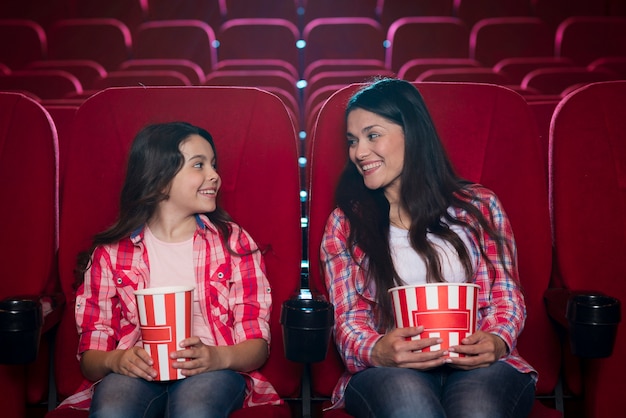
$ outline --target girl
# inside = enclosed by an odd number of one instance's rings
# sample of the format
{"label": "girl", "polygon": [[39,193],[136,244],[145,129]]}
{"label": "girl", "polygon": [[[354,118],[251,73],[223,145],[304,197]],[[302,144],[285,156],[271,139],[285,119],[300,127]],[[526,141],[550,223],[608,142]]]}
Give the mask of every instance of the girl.
{"label": "girl", "polygon": [[[321,256],[329,295],[335,306],[335,339],[347,370],[335,389],[333,401],[355,417],[526,417],[534,401],[536,373],[516,351],[516,341],[525,321],[525,304],[518,280],[515,242],[509,221],[498,199],[489,189],[456,177],[421,96],[412,84],[402,80],[381,79],[357,92],[348,103],[346,113],[349,161],[341,176],[336,193],[337,207],[328,219],[321,247]],[[437,338],[410,339],[423,331],[423,327],[395,329],[388,289],[395,286],[446,281],[479,284],[478,330],[449,350],[468,355],[464,357],[450,357],[447,351],[420,352],[423,348],[441,343]]]}
{"label": "girl", "polygon": [[[139,132],[131,146],[126,177],[121,194],[119,218],[111,227],[95,237],[92,250],[79,258],[78,266],[80,285],[77,290],[76,317],[79,334],[79,355],[82,372],[88,381],[81,392],[65,401],[65,405],[90,409],[90,415],[96,417],[141,416],[210,417],[226,417],[236,408],[265,403],[277,404],[281,402],[273,387],[257,370],[267,360],[270,336],[269,319],[271,304],[270,287],[264,273],[263,259],[255,243],[216,203],[221,181],[217,171],[215,148],[211,135],[205,130],[183,122],[150,125]],[[192,336],[180,342],[180,350],[169,353],[174,368],[182,369],[183,379],[163,382],[155,381],[156,373],[150,355],[142,348],[136,301],[133,292],[138,289],[172,285],[195,285]]]}

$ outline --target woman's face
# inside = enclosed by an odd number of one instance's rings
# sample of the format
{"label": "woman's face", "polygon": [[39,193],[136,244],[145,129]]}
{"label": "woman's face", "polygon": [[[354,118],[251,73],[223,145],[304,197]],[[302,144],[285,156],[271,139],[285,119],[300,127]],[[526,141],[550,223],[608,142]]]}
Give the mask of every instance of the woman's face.
{"label": "woman's face", "polygon": [[363,177],[366,187],[373,189],[385,188],[385,194],[390,201],[397,201],[400,188],[400,175],[402,171],[404,162],[404,133],[402,127],[376,114],[363,109],[357,108],[349,113],[347,119],[347,138],[349,145],[349,157]]}
{"label": "woman's face", "polygon": [[169,191],[169,199],[165,201],[168,205],[178,211],[184,216],[198,213],[211,212],[215,210],[218,190],[222,182],[215,168],[215,156],[210,143],[200,136],[193,134],[181,143],[180,150],[184,157],[184,162],[182,167],[172,180]]}

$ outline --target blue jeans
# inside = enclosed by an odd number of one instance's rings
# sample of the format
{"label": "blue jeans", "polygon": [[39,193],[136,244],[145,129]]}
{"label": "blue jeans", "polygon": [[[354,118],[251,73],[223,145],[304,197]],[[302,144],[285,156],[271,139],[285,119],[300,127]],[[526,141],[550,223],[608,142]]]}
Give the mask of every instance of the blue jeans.
{"label": "blue jeans", "polygon": [[370,368],[356,374],[352,377],[345,391],[346,411],[357,418],[369,417],[392,418],[408,417],[435,418],[453,418],[470,417],[474,418],[527,417],[534,401],[535,388],[534,381],[530,375],[521,373],[506,363],[496,362],[489,367],[465,371],[444,366],[428,371],[419,371],[411,369],[383,367],[379,368]]}
{"label": "blue jeans", "polygon": [[103,380],[96,385],[89,416],[94,418],[111,417],[173,417],[177,418],[216,417],[228,417],[232,411],[242,406],[246,388],[244,377],[238,373],[230,370],[221,370],[203,373],[178,380],[162,382],[150,382],[140,378],[135,378],[113,373],[108,374]]}

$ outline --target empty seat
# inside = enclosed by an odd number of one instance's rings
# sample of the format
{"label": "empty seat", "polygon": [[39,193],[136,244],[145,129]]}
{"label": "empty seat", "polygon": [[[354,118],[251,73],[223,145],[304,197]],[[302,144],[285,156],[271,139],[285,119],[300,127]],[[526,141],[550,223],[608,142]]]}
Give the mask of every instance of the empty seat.
{"label": "empty seat", "polygon": [[317,73],[307,80],[307,85],[304,91],[304,101],[306,102],[313,93],[326,86],[331,85],[341,85],[346,86],[355,83],[367,82],[372,80],[377,77],[390,77],[394,75],[390,70],[386,69],[376,69],[348,70],[341,70],[325,71]]}
{"label": "empty seat", "polygon": [[69,59],[65,60],[40,60],[32,62],[26,66],[26,69],[31,70],[60,70],[65,71],[75,76],[80,82],[83,89],[90,89],[96,80],[106,76],[107,72],[103,66],[96,61],[79,59]]}
{"label": "empty seat", "polygon": [[12,69],[21,69],[31,62],[46,58],[47,54],[47,38],[44,29],[37,23],[33,21],[24,19],[0,19],[0,62]]}
{"label": "empty seat", "polygon": [[[58,162],[57,131],[49,114],[42,106],[26,96],[16,93],[0,92],[0,184],[0,191],[5,198],[0,208],[0,262],[2,266],[2,276],[0,280],[0,299],[30,296],[37,302],[38,297],[53,291],[56,280],[56,252],[58,248]],[[42,402],[45,398],[48,377],[47,354],[47,337],[42,336],[36,361],[29,364],[7,364],[4,359],[0,363],[0,389],[3,393],[2,415],[12,417],[27,417],[26,402]],[[2,345],[6,348],[8,333],[3,327]],[[31,347],[23,346],[24,351],[31,351]]]}
{"label": "empty seat", "polygon": [[520,84],[524,77],[529,73],[534,70],[542,68],[559,67],[571,67],[575,66],[573,61],[569,58],[549,57],[515,57],[511,58],[505,58],[503,59],[493,66],[494,71],[504,74],[514,84]]}
{"label": "empty seat", "polygon": [[141,23],[146,19],[146,11],[145,4],[146,0],[111,0],[107,1],[95,0],[81,0],[76,2],[77,16],[83,18],[111,18],[116,19],[122,22],[132,31]]}
{"label": "empty seat", "polygon": [[532,71],[525,76],[520,85],[522,89],[528,88],[535,89],[544,94],[553,94],[560,95],[567,89],[572,86],[602,81],[616,80],[618,76],[612,72],[604,70],[589,71],[586,67],[553,67],[551,68],[543,68]]}
{"label": "empty seat", "polygon": [[477,22],[472,28],[470,35],[470,57],[480,62],[486,66],[492,66],[504,58],[517,57],[552,57],[554,53],[553,41],[554,37],[553,32],[547,24],[539,18],[529,17],[503,17],[483,19]]}
{"label": "empty seat", "polygon": [[[568,292],[600,292],[619,299],[623,305],[626,300],[626,289],[624,279],[626,275],[626,259],[623,252],[626,247],[626,226],[623,215],[626,211],[626,117],[626,80],[591,84],[577,90],[563,99],[556,108],[553,116],[550,136],[551,148],[551,197],[555,250],[555,276]],[[622,395],[626,389],[626,382],[622,379],[626,364],[622,354],[626,348],[626,335],[623,314],[611,357],[584,359],[581,365],[584,402],[581,414],[590,418],[619,416],[626,407],[626,398]],[[598,221],[607,223],[599,231]]]}
{"label": "empty seat", "polygon": [[62,98],[71,93],[81,93],[83,89],[78,79],[70,73],[60,70],[20,70],[4,76],[0,76],[0,90],[11,91],[25,91],[31,93],[41,100]]}
{"label": "empty seat", "polygon": [[215,47],[215,34],[212,28],[205,22],[199,20],[182,19],[178,20],[164,20],[145,22],[139,26],[134,37],[133,48],[134,53],[133,58],[138,59],[152,59],[156,58],[179,59],[186,59],[196,63],[207,74],[214,70],[217,59]]}
{"label": "empty seat", "polygon": [[53,23],[48,33],[48,45],[49,49],[48,58],[56,60],[65,59],[86,59],[98,62],[108,71],[116,69],[123,61],[130,59],[132,47],[132,39],[130,29],[119,20],[107,18],[62,19]]}
{"label": "empty seat", "polygon": [[[423,96],[441,138],[457,171],[461,176],[480,183],[496,191],[503,204],[514,228],[518,249],[520,279],[525,292],[528,314],[525,328],[518,345],[521,355],[537,369],[541,377],[537,387],[537,395],[547,395],[552,393],[557,384],[560,366],[560,343],[544,307],[543,294],[548,287],[552,262],[547,183],[537,132],[530,109],[521,96],[501,86],[455,83],[415,83]],[[309,221],[309,261],[311,286],[321,292],[325,291],[324,281],[320,275],[319,250],[326,220],[334,206],[334,191],[339,175],[347,160],[347,148],[345,144],[345,107],[348,99],[360,86],[354,85],[338,91],[323,106],[318,117],[308,158],[310,169],[308,179],[310,198],[308,209]],[[314,396],[329,396],[344,367],[332,343],[327,357],[324,361],[312,364],[312,386]],[[562,416],[558,411],[545,407],[537,400],[531,417]],[[323,416],[344,417],[349,416],[342,410],[329,410]]]}
{"label": "empty seat", "polygon": [[401,0],[379,0],[379,6],[380,20],[384,30],[387,30],[392,23],[399,18],[412,16],[416,17],[431,16],[452,16],[453,10],[453,0],[415,0],[411,1]]}
{"label": "empty seat", "polygon": [[303,69],[315,61],[322,59],[370,59],[379,60],[383,65],[385,54],[385,49],[384,45],[385,35],[379,23],[372,18],[360,17],[347,17],[343,18],[332,17],[328,18],[318,18],[308,23],[303,29],[302,37],[306,44],[303,50]]}
{"label": "empty seat", "polygon": [[600,16],[605,15],[607,6],[604,1],[574,0],[530,0],[532,15],[537,16],[554,28],[564,20],[569,17],[576,16]]}
{"label": "empty seat", "polygon": [[95,90],[100,90],[112,87],[141,86],[189,86],[192,84],[185,75],[175,70],[120,70],[110,72],[104,77],[98,80],[93,86]]}
{"label": "empty seat", "polygon": [[[263,252],[267,276],[272,286],[273,307],[270,324],[272,337],[270,355],[261,371],[283,398],[296,396],[299,389],[302,365],[285,360],[280,321],[280,306],[299,288],[300,266],[302,253],[300,219],[299,180],[295,131],[286,109],[276,97],[257,89],[218,87],[147,87],[108,89],[89,99],[80,108],[73,119],[66,167],[60,225],[59,267],[63,289],[69,302],[73,300],[74,269],[77,254],[87,248],[94,233],[105,228],[115,218],[119,191],[123,180],[124,171],[110,168],[123,166],[129,146],[135,134],[148,123],[184,120],[207,129],[215,139],[222,180],[220,192],[221,204],[253,237]],[[60,400],[76,391],[83,379],[76,356],[77,338],[73,309],[66,309],[58,330],[55,353],[56,385]],[[290,416],[289,406],[285,405],[243,408],[232,414],[232,418],[280,418]],[[87,417],[87,412],[68,409],[55,409],[47,417]],[[269,178],[273,187],[267,187]]]}
{"label": "empty seat", "polygon": [[270,18],[243,18],[229,20],[222,25],[217,35],[219,45],[218,52],[218,67],[222,68],[231,64],[237,64],[232,60],[246,60],[252,65],[256,59],[281,60],[291,65],[297,77],[299,65],[299,51],[295,44],[300,37],[299,31],[296,25],[290,21],[284,19]]}
{"label": "empty seat", "polygon": [[470,27],[480,20],[486,18],[494,17],[517,16],[531,16],[530,4],[528,0],[454,0],[454,15],[458,17],[466,23]]}
{"label": "empty seat", "polygon": [[472,59],[466,58],[417,58],[408,61],[400,67],[397,74],[398,78],[408,80],[415,80],[423,73],[428,70],[434,69],[449,68],[479,67],[480,63]]}
{"label": "empty seat", "polygon": [[120,65],[119,70],[171,70],[176,71],[184,75],[189,80],[192,85],[200,85],[204,83],[205,79],[205,75],[199,65],[187,59],[163,59],[155,58],[153,59],[132,59],[124,62]]}
{"label": "empty seat", "polygon": [[464,82],[486,83],[490,84],[505,85],[510,84],[510,80],[505,75],[495,72],[492,68],[478,67],[465,67],[461,68],[443,68],[427,70],[418,76],[414,81],[431,81]]}
{"label": "empty seat", "polygon": [[612,56],[626,56],[626,17],[595,16],[579,16],[567,18],[557,27],[555,38],[555,56],[571,58],[577,65],[587,65],[592,61],[598,58]]}
{"label": "empty seat", "polygon": [[587,67],[589,70],[593,71],[601,69],[611,71],[615,73],[622,79],[626,79],[626,56],[612,56],[610,57],[605,57],[599,58],[591,62]]}
{"label": "empty seat", "polygon": [[297,80],[284,72],[279,70],[219,70],[207,75],[205,85],[216,86],[238,86],[255,87],[272,92],[282,98],[286,106],[293,111],[293,115],[297,117],[298,125],[300,120],[300,93],[296,85]]}
{"label": "empty seat", "polygon": [[222,8],[222,13],[225,23],[229,20],[243,18],[275,18],[284,19],[296,24],[299,22],[299,18],[296,1],[294,0],[221,0]]}
{"label": "empty seat", "polygon": [[373,19],[378,19],[377,6],[378,0],[303,0],[304,12],[303,17],[305,25],[314,20],[319,18],[336,17],[365,17]]}
{"label": "empty seat", "polygon": [[51,24],[60,19],[73,18],[78,16],[77,14],[75,0],[22,0],[18,1],[4,1],[0,3],[0,18],[14,18],[31,20],[38,23],[47,31]]}
{"label": "empty seat", "polygon": [[319,59],[307,66],[304,70],[303,75],[303,79],[310,80],[312,77],[321,72],[332,71],[352,71],[359,70],[380,71],[386,71],[387,69],[381,61],[376,59]]}
{"label": "empty seat", "polygon": [[390,27],[387,33],[387,39],[390,43],[386,51],[385,65],[393,71],[398,71],[400,67],[410,60],[418,58],[469,58],[469,30],[467,25],[459,19],[454,17],[407,17],[396,20]]}
{"label": "empty seat", "polygon": [[142,0],[146,2],[146,8],[147,20],[194,19],[206,22],[215,32],[222,22],[222,12],[220,6],[221,0],[178,0],[174,1],[168,0]]}

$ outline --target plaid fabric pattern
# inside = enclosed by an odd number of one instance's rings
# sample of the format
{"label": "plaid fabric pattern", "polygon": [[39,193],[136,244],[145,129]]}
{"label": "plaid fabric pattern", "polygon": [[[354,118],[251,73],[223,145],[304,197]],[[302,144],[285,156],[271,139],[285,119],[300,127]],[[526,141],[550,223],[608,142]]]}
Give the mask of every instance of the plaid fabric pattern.
{"label": "plaid fabric pattern", "polygon": [[[484,231],[476,220],[463,210],[455,209],[456,218],[467,222],[479,231],[480,237],[471,236],[471,251],[478,261],[478,266],[472,282],[479,285],[477,323],[479,330],[496,334],[505,341],[509,349],[509,354],[501,359],[523,373],[531,373],[536,381],[537,373],[517,352],[516,341],[524,326],[526,315],[525,301],[519,285],[516,246],[510,222],[499,200],[493,192],[479,185],[472,185],[467,188],[471,196],[471,203],[475,205],[498,233],[502,235],[508,244],[502,259],[498,256],[496,244]],[[343,405],[343,394],[351,375],[373,366],[371,356],[374,345],[386,332],[376,323],[374,312],[375,289],[365,287],[365,279],[363,271],[358,264],[368,265],[364,253],[357,247],[354,252],[356,262],[350,255],[348,247],[349,224],[341,209],[335,209],[327,221],[320,250],[325,279],[330,298],[335,308],[335,323],[334,334],[336,345],[347,369],[333,391],[332,402],[337,407]],[[491,262],[492,267],[481,257],[480,250],[481,246]],[[505,265],[511,275],[506,274]]]}
{"label": "plaid fabric pattern", "polygon": [[[262,338],[270,342],[271,289],[265,274],[264,261],[259,251],[243,256],[234,256],[227,249],[215,228],[205,216],[198,215],[198,228],[194,236],[193,253],[197,282],[198,298],[206,302],[202,307],[202,313],[209,325],[217,345],[232,345],[249,339]],[[143,228],[131,237],[113,245],[99,246],[94,252],[92,265],[85,275],[85,283],[78,289],[75,310],[79,338],[78,357],[84,352],[91,349],[101,350],[126,349],[137,344],[140,339],[139,319],[134,290],[149,287],[149,262],[147,252],[142,242]],[[242,373],[246,378],[248,391],[243,405],[281,404],[282,401],[269,381],[257,371]],[[89,409],[94,382],[84,381],[77,393],[64,401],[60,406],[81,409]],[[258,248],[252,238],[235,224],[231,224],[233,232],[230,239],[230,245],[238,254]]]}

